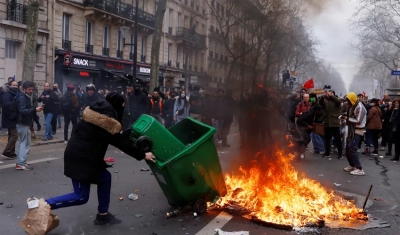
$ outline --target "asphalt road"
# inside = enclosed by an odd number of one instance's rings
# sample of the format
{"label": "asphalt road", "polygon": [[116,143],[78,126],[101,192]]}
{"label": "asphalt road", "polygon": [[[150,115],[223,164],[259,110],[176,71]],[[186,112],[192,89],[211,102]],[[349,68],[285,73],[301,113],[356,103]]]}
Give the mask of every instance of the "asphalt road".
{"label": "asphalt road", "polygon": [[[109,170],[113,176],[110,211],[123,221],[121,225],[95,226],[93,222],[97,211],[96,186],[92,186],[91,198],[86,205],[56,210],[52,212],[58,215],[61,221],[60,226],[51,232],[52,235],[71,234],[147,234],[152,235],[177,234],[213,234],[214,229],[219,228],[225,231],[250,231],[251,235],[278,234],[297,234],[293,231],[283,231],[261,226],[238,216],[226,215],[220,211],[210,211],[205,215],[194,217],[190,211],[182,214],[177,217],[168,219],[164,217],[165,213],[174,209],[169,206],[165,197],[151,172],[140,171],[141,168],[147,168],[146,163],[136,161],[113,147],[109,147],[106,157],[112,157],[116,159],[114,167]],[[388,158],[381,159],[372,157],[362,156],[362,163],[367,175],[360,177],[352,176],[342,170],[347,164],[347,160],[325,159],[318,155],[308,153],[304,161],[294,163],[297,170],[318,181],[327,188],[366,196],[370,184],[374,185],[371,195],[374,204],[368,208],[368,213],[374,217],[388,221],[391,227],[358,231],[346,229],[333,229],[325,228],[319,231],[320,234],[400,234],[399,222],[400,218],[400,162],[390,162]],[[0,206],[0,234],[14,235],[26,233],[17,225],[26,211],[26,198],[33,196],[46,198],[72,192],[72,186],[69,178],[63,175],[63,159],[64,144],[35,146],[31,151],[28,161],[32,163],[34,170],[30,171],[15,171],[14,166],[15,162],[1,160],[0,169],[0,201],[4,204]],[[234,144],[229,148],[220,148],[219,152],[221,164],[225,172],[235,169],[239,165],[252,159],[253,153],[240,151],[237,142],[239,138],[234,127],[229,141]],[[139,199],[135,201],[126,199],[131,192],[139,195]],[[119,201],[118,197],[125,197],[124,201]],[[13,208],[6,208],[9,204],[13,204]],[[338,188],[334,183],[342,184]]]}

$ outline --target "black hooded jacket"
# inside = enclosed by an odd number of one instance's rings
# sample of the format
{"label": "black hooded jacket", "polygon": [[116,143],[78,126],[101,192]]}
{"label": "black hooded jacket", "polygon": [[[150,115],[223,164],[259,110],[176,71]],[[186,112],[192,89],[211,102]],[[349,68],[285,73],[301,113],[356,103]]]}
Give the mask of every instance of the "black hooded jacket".
{"label": "black hooded jacket", "polygon": [[129,138],[130,130],[120,134],[121,128],[121,124],[118,120],[117,112],[109,102],[105,98],[100,98],[95,102],[85,108],[83,112],[82,119],[73,129],[71,136],[64,153],[64,174],[68,177],[82,182],[95,184],[99,182],[100,175],[103,170],[110,166],[105,163],[104,159],[109,143],[138,160],[142,160],[145,156],[145,152],[137,148]]}

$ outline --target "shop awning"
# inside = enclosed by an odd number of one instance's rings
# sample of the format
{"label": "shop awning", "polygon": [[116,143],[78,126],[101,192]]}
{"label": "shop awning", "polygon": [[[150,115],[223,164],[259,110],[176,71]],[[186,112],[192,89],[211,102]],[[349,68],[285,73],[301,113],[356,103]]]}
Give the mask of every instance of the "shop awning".
{"label": "shop awning", "polygon": [[107,70],[102,70],[112,75],[112,76],[116,76],[115,77],[129,81],[132,81],[124,75],[127,73],[123,72],[119,72]]}

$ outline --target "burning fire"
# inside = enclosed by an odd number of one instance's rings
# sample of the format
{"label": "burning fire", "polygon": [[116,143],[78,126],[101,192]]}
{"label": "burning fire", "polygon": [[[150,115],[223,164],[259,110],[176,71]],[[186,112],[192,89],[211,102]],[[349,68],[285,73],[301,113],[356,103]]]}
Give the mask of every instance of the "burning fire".
{"label": "burning fire", "polygon": [[276,153],[268,157],[259,153],[256,158],[257,160],[251,162],[252,166],[247,169],[240,167],[240,174],[226,174],[225,179],[228,192],[226,196],[220,199],[217,203],[218,206],[226,208],[229,207],[240,208],[250,212],[246,217],[254,217],[259,220],[271,223],[299,227],[317,223],[322,220],[327,222],[332,221],[350,221],[364,219],[368,218],[354,204],[337,196],[333,192],[329,192],[317,182],[299,174],[292,165],[291,162],[295,157],[291,154],[287,158],[282,151],[276,151]]}

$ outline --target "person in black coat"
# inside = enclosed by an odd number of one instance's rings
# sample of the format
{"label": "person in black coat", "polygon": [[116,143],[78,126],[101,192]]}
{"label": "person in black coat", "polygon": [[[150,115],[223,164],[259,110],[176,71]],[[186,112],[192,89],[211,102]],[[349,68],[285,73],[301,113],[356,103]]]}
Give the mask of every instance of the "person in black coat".
{"label": "person in black coat", "polygon": [[313,130],[313,125],[315,118],[319,115],[323,114],[323,107],[320,105],[316,105],[311,107],[309,111],[302,113],[298,119],[297,120],[297,128],[301,136],[302,141],[299,143],[298,148],[300,156],[300,158],[304,158],[304,154],[307,146],[310,143],[311,139],[311,133]]}
{"label": "person in black coat", "polygon": [[54,93],[50,88],[50,84],[45,82],[44,86],[44,90],[42,94],[38,99],[38,102],[42,102],[44,106],[44,109],[43,109],[46,127],[44,135],[41,140],[45,141],[54,139],[53,138],[52,125],[52,119],[54,115],[58,115],[59,109],[59,99],[56,93]]}
{"label": "person in black coat", "polygon": [[141,91],[140,86],[136,85],[134,89],[134,93],[129,96],[128,107],[130,118],[130,125],[134,123],[141,115],[148,113],[148,109],[150,104],[151,106],[149,99],[145,93]]}
{"label": "person in black coat", "polygon": [[169,99],[166,100],[163,107],[163,111],[165,123],[165,128],[168,128],[174,124],[174,119],[173,121],[174,115],[174,107],[176,99],[175,98],[175,92],[173,91],[171,91],[169,95],[170,96]]}
{"label": "person in black coat", "polygon": [[6,85],[5,84],[2,88],[1,98],[2,102],[1,104],[2,108],[2,128],[8,128],[8,140],[7,145],[3,151],[2,156],[7,159],[15,159],[17,156],[15,152],[16,143],[18,139],[18,135],[16,127],[18,116],[16,104],[15,99],[19,91],[18,87],[18,83],[16,81],[12,81],[10,86]]}
{"label": "person in black coat", "polygon": [[141,160],[145,159],[149,161],[155,162],[155,156],[151,153],[146,153],[137,147],[129,138],[130,130],[120,133],[122,128],[121,124],[124,107],[124,100],[123,96],[113,91],[104,98],[99,99],[84,109],[82,118],[73,130],[71,137],[67,144],[64,154],[64,175],[72,179],[74,191],[73,193],[47,199],[46,202],[54,209],[85,204],[89,198],[91,184],[97,184],[97,191],[99,203],[98,209],[98,213],[94,222],[97,225],[121,223],[109,212],[110,194],[112,177],[107,168],[111,166],[103,160],[109,144],[113,145],[132,157]]}

